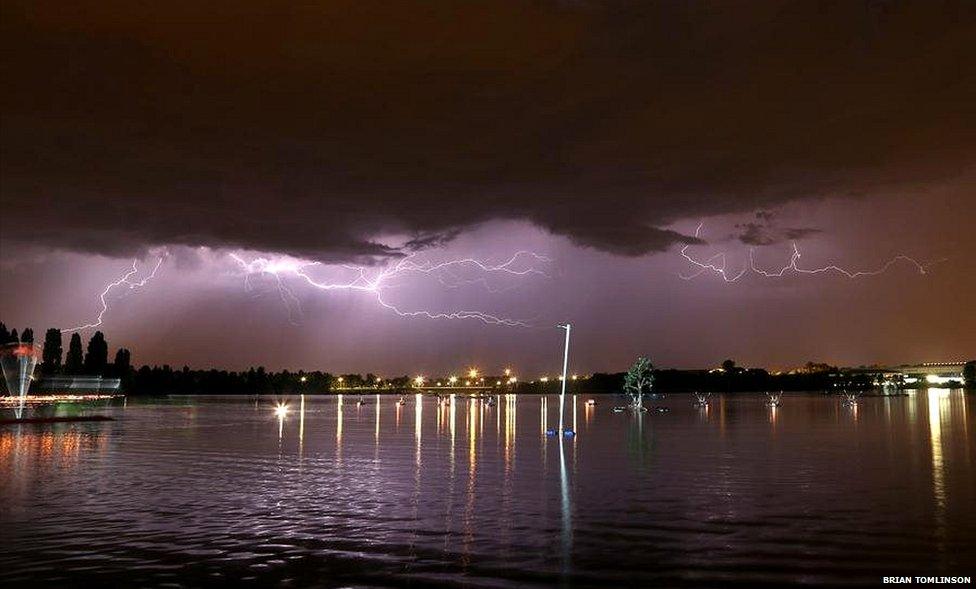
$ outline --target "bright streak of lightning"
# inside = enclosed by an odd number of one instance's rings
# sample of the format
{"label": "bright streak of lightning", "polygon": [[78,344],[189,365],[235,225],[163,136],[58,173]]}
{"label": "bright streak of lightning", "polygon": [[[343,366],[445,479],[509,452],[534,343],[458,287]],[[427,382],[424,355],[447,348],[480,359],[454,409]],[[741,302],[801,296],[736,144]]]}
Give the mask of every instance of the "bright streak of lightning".
{"label": "bright streak of lightning", "polygon": [[[697,260],[687,253],[690,244],[682,247],[679,254],[697,269],[689,275],[678,275],[685,280],[691,280],[707,272],[712,272],[722,277],[725,282],[735,282],[750,271],[765,278],[775,278],[782,277],[789,272],[812,275],[813,274],[836,273],[852,279],[867,276],[875,276],[885,273],[894,265],[901,262],[911,265],[922,275],[926,274],[928,266],[946,260],[942,259],[925,264],[905,255],[899,255],[889,260],[875,270],[853,271],[832,264],[816,268],[802,268],[797,265],[801,255],[796,242],[792,242],[792,251],[789,262],[778,270],[772,271],[763,269],[757,266],[754,254],[756,248],[749,248],[749,264],[744,264],[742,269],[736,272],[728,270],[728,261],[725,253],[721,252],[703,260]],[[695,230],[695,237],[699,237],[704,224],[702,221]]]}
{"label": "bright streak of lightning", "polygon": [[[510,326],[530,327],[526,321],[499,316],[476,310],[465,310],[446,312],[423,310],[404,310],[384,297],[384,292],[397,286],[396,279],[411,275],[432,275],[443,285],[451,289],[479,284],[494,293],[501,292],[492,288],[488,281],[488,276],[499,274],[516,277],[535,275],[546,277],[545,273],[530,264],[550,262],[548,257],[524,250],[517,252],[504,262],[496,265],[470,258],[461,258],[437,263],[430,261],[417,262],[415,255],[409,256],[388,267],[372,273],[366,267],[347,265],[340,266],[353,274],[344,281],[329,281],[317,280],[309,274],[309,269],[320,266],[320,263],[289,258],[271,259],[260,257],[248,262],[235,253],[230,255],[245,273],[245,284],[249,285],[250,276],[257,274],[267,275],[274,279],[280,296],[291,314],[297,306],[298,299],[282,280],[282,275],[290,275],[300,279],[313,288],[326,291],[341,290],[362,292],[373,296],[380,305],[402,317],[420,317],[431,319],[477,320],[487,324]],[[481,277],[472,279],[462,277],[459,272],[481,272]],[[520,263],[529,265],[520,268]]]}
{"label": "bright streak of lightning", "polygon": [[109,293],[118,287],[125,286],[130,290],[138,289],[143,287],[154,278],[166,255],[159,257],[151,272],[141,280],[135,281],[130,279],[139,272],[137,265],[137,260],[133,260],[131,268],[124,273],[120,278],[112,282],[108,283],[99,296],[101,308],[93,322],[61,330],[61,333],[69,333],[98,327],[102,325],[104,317],[109,308],[108,297]]}

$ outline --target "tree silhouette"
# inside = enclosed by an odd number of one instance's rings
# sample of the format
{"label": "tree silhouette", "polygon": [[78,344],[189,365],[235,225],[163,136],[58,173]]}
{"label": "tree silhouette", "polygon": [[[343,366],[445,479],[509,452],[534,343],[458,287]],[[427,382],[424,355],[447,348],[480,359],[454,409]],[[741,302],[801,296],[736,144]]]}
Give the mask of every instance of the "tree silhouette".
{"label": "tree silhouette", "polygon": [[80,374],[83,368],[83,358],[82,343],[79,333],[73,333],[69,343],[69,348],[64,363],[64,370],[65,374],[73,375]]}
{"label": "tree silhouette", "polygon": [[0,345],[6,344],[11,341],[10,337],[11,335],[9,331],[4,323],[0,322]]}
{"label": "tree silhouette", "polygon": [[107,343],[102,332],[96,331],[89,341],[84,359],[84,366],[86,373],[95,376],[99,376],[103,375],[107,367],[108,359],[108,348]]}
{"label": "tree silhouette", "polygon": [[[131,355],[128,349],[124,348],[119,348],[115,356],[111,369],[111,376],[121,379],[123,388],[125,388],[131,379]],[[184,366],[184,372],[188,371]]]}
{"label": "tree silhouette", "polygon": [[11,330],[8,341],[12,343],[16,343],[20,341],[19,335],[16,329],[17,328],[15,328]]}
{"label": "tree silhouette", "polygon": [[63,342],[61,331],[55,328],[51,328],[46,331],[42,355],[44,372],[48,374],[54,374],[60,372],[62,367]]}
{"label": "tree silhouette", "polygon": [[735,372],[737,368],[735,361],[731,359],[726,359],[728,360],[723,361],[721,366],[723,370],[727,373],[731,374]]}
{"label": "tree silhouette", "polygon": [[32,328],[25,328],[21,336],[21,342],[30,344],[34,344],[34,334]]}

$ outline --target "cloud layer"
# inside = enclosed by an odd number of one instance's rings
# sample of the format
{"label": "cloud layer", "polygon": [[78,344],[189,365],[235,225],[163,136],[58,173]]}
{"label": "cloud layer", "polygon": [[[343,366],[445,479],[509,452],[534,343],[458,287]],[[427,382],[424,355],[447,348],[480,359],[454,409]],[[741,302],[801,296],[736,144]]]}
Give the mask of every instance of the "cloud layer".
{"label": "cloud layer", "polygon": [[[969,3],[756,2],[745,5],[621,2],[572,5],[500,1],[463,3],[335,2],[319,5],[267,2],[131,4],[127,2],[29,3],[13,0],[3,4],[2,166],[0,240],[114,255],[162,244],[249,248],[327,260],[373,259],[442,243],[469,227],[493,219],[523,219],[583,246],[632,257],[692,240],[664,228],[675,219],[773,206],[789,200],[875,192],[878,188],[952,177],[974,162],[976,90],[971,55],[975,18]],[[404,248],[383,242],[390,233],[410,236]]]}

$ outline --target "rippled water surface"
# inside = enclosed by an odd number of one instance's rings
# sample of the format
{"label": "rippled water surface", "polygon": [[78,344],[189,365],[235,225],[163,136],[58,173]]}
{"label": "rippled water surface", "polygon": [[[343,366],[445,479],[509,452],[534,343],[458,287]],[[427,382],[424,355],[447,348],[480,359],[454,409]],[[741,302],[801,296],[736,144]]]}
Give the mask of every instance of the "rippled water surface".
{"label": "rippled water surface", "polygon": [[0,584],[124,585],[425,586],[749,586],[784,584],[877,584],[881,575],[972,575],[976,570],[976,399],[958,390],[933,390],[908,396],[864,398],[853,408],[822,394],[787,394],[781,408],[769,409],[758,394],[717,396],[706,410],[693,407],[688,396],[674,395],[653,403],[670,407],[670,413],[612,413],[613,397],[597,397],[597,407],[585,407],[587,396],[567,397],[566,422],[579,432],[575,438],[546,437],[545,430],[558,424],[558,396],[499,396],[496,406],[458,395],[450,405],[430,397],[408,396],[400,406],[395,397],[313,396],[287,398],[288,414],[277,418],[272,398],[179,398],[147,401],[130,398],[126,405],[97,410],[117,419],[113,422],[0,426]]}

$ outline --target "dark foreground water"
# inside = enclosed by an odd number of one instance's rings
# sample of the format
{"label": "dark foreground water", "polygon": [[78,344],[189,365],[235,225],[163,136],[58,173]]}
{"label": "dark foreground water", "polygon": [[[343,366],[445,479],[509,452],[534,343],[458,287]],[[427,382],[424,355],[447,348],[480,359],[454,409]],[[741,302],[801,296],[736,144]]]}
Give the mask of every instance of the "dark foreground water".
{"label": "dark foreground water", "polygon": [[707,409],[693,408],[687,395],[651,402],[672,408],[667,414],[612,414],[613,398],[597,397],[597,407],[585,407],[586,396],[567,397],[567,421],[580,433],[573,439],[547,438],[543,432],[557,423],[558,396],[501,396],[496,407],[458,395],[453,405],[440,406],[434,398],[409,396],[401,407],[394,397],[371,397],[360,407],[357,396],[288,398],[289,413],[279,420],[271,398],[185,398],[156,401],[129,400],[127,405],[98,410],[118,418],[115,422],[0,427],[0,585],[143,586],[440,586],[777,586],[785,584],[878,584],[882,575],[976,575],[976,397],[957,390],[934,390],[903,397],[863,398],[855,408],[844,406],[839,398],[813,394],[787,395],[780,409],[769,409],[760,395],[717,396]]}

